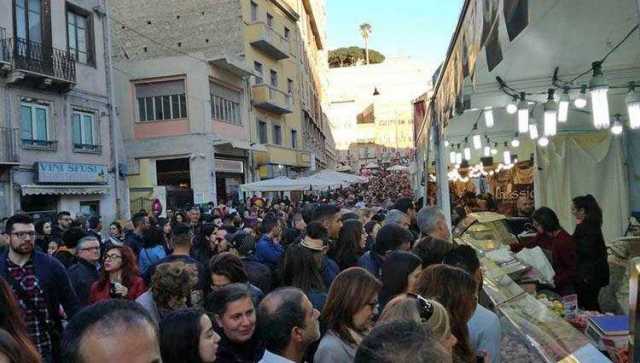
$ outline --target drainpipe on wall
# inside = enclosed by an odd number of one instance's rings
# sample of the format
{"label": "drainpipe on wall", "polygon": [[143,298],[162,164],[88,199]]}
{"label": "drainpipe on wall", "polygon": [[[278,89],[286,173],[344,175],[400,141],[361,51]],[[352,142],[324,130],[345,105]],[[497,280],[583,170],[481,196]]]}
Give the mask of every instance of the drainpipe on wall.
{"label": "drainpipe on wall", "polygon": [[120,169],[119,160],[119,152],[116,140],[119,135],[118,124],[118,116],[116,112],[114,83],[113,74],[112,51],[112,44],[111,29],[112,29],[110,8],[108,4],[108,0],[103,0],[104,14],[105,18],[103,22],[103,42],[105,50],[105,70],[107,74],[106,80],[109,97],[109,115],[111,136],[110,140],[114,166],[114,191],[116,211],[116,218],[120,218],[121,214],[121,202],[119,188]]}

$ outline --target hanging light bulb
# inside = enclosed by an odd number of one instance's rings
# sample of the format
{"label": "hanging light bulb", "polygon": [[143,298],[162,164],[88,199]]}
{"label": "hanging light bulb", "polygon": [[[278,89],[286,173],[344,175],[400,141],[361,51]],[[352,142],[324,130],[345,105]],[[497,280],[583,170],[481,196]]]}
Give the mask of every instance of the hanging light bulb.
{"label": "hanging light bulb", "polygon": [[505,150],[503,153],[503,158],[504,164],[509,165],[511,164],[511,154],[509,150]]}
{"label": "hanging light bulb", "polygon": [[491,147],[487,145],[485,146],[484,147],[483,153],[484,157],[490,157],[491,155]]}
{"label": "hanging light bulb", "polygon": [[640,93],[635,87],[635,85],[632,81],[630,84],[630,90],[626,97],[626,102],[628,110],[629,122],[629,127],[632,129],[636,129],[640,128]]}
{"label": "hanging light bulb", "polygon": [[583,109],[587,104],[586,91],[587,86],[582,84],[580,92],[574,101],[574,106],[579,109]]}
{"label": "hanging light bulb", "polygon": [[506,109],[507,113],[511,114],[515,114],[518,110],[518,105],[517,107],[518,101],[518,97],[516,96],[514,96],[511,102],[507,104]]}
{"label": "hanging light bulb", "polygon": [[539,136],[537,125],[535,122],[528,126],[530,127],[529,128],[530,138],[533,140],[537,139]]}
{"label": "hanging light bulb", "polygon": [[451,164],[455,164],[456,162],[456,153],[455,151],[451,151],[450,154],[450,162]]}
{"label": "hanging light bulb", "polygon": [[498,152],[497,147],[498,144],[496,143],[494,143],[494,148],[491,149],[491,155],[497,155]]}
{"label": "hanging light bulb", "polygon": [[592,66],[593,72],[593,76],[591,82],[590,82],[593,120],[595,128],[598,129],[608,128],[610,125],[610,118],[608,100],[608,83],[602,71],[602,66],[601,62],[593,62]]}
{"label": "hanging light bulb", "polygon": [[471,150],[468,146],[464,148],[464,160],[468,160],[467,161],[471,160]]}
{"label": "hanging light bulb", "polygon": [[471,150],[468,143],[468,138],[465,137],[464,141],[465,145],[463,152],[464,160],[465,160],[469,161],[471,158]]}
{"label": "hanging light bulb", "polygon": [[557,131],[557,122],[558,106],[554,98],[555,89],[548,89],[548,97],[547,101],[544,105],[544,136],[552,136],[556,135]]}
{"label": "hanging light bulb", "polygon": [[569,96],[569,87],[565,87],[563,92],[558,103],[558,121],[563,123],[567,121],[568,117],[569,105],[570,101]]}
{"label": "hanging light bulb", "polygon": [[493,111],[491,107],[486,107],[483,112],[486,126],[488,128],[492,128],[494,125],[494,118]]}
{"label": "hanging light bulb", "polygon": [[518,148],[520,146],[520,142],[518,138],[520,134],[516,133],[514,138],[511,142],[511,146],[515,148]]}
{"label": "hanging light bulb", "polygon": [[456,164],[459,165],[462,163],[463,156],[462,153],[458,152],[457,154],[456,152]]}
{"label": "hanging light bulb", "polygon": [[475,134],[472,138],[474,149],[478,150],[482,148],[482,146],[481,135]]}
{"label": "hanging light bulb", "polygon": [[449,142],[450,141],[446,140],[444,142],[445,147],[448,147],[449,146]]}
{"label": "hanging light bulb", "polygon": [[538,144],[542,147],[546,147],[549,143],[549,140],[545,135],[538,140]]}
{"label": "hanging light bulb", "polygon": [[618,135],[622,134],[623,130],[623,125],[620,119],[621,114],[616,114],[615,116],[615,120],[611,128],[611,133],[615,135]]}
{"label": "hanging light bulb", "polygon": [[520,96],[520,101],[518,105],[518,133],[524,134],[528,132],[529,116],[529,106],[526,100],[526,95],[523,91]]}

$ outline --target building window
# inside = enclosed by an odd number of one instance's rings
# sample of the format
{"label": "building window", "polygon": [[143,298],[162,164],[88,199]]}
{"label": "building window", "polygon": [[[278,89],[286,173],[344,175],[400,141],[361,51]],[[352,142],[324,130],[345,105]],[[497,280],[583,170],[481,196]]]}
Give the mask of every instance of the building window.
{"label": "building window", "polygon": [[277,145],[282,145],[282,131],[281,126],[277,125],[273,125],[273,143]]}
{"label": "building window", "polygon": [[68,51],[75,60],[81,63],[94,65],[94,62],[91,42],[92,32],[92,24],[89,16],[82,15],[72,10],[67,10],[67,37]]}
{"label": "building window", "polygon": [[97,137],[96,133],[97,129],[95,122],[95,114],[76,110],[74,110],[72,114],[72,136],[74,148],[77,152],[79,150],[96,151]]}
{"label": "building window", "polygon": [[15,28],[15,32],[17,37],[27,41],[40,43],[43,41],[42,18],[42,0],[14,0]]}
{"label": "building window", "polygon": [[293,93],[293,80],[289,79],[287,81],[287,90],[288,94],[292,95]]}
{"label": "building window", "polygon": [[258,74],[256,77],[256,84],[262,84],[263,82],[263,67],[261,63],[257,62],[254,61],[254,69],[257,74]]}
{"label": "building window", "polygon": [[278,75],[277,71],[271,70],[270,73],[270,78],[271,84],[272,86],[277,88],[278,86]]}
{"label": "building window", "polygon": [[169,81],[135,84],[138,104],[139,121],[143,122],[146,121],[169,120],[174,119],[183,119],[188,117],[186,99],[185,87],[184,80],[177,80],[173,81]]}
{"label": "building window", "polygon": [[211,103],[211,107],[212,116],[214,120],[220,121],[236,125],[242,125],[241,116],[241,93],[218,84],[214,83],[210,83]]}
{"label": "building window", "polygon": [[268,143],[267,130],[267,126],[266,122],[262,121],[258,121],[258,130],[257,128],[258,134],[258,139],[260,144],[264,144]]}
{"label": "building window", "polygon": [[258,10],[258,5],[254,2],[252,0],[251,5],[251,21],[253,22],[257,21],[258,15],[257,16]]}
{"label": "building window", "polygon": [[48,109],[47,105],[43,105],[23,102],[21,105],[21,138],[23,142],[27,142],[31,141],[36,142],[43,142],[49,140]]}
{"label": "building window", "polygon": [[270,27],[274,26],[273,25],[273,15],[272,15],[269,13],[267,13],[267,25]]}
{"label": "building window", "polygon": [[291,130],[291,145],[293,149],[296,149],[297,147],[297,130]]}
{"label": "building window", "polygon": [[287,40],[289,40],[290,33],[290,29],[286,27],[284,29],[284,38]]}

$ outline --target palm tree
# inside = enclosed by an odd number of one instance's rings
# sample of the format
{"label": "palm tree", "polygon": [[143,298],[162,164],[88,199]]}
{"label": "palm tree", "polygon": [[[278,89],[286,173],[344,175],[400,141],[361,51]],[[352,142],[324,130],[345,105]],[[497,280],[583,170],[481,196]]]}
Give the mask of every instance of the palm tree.
{"label": "palm tree", "polygon": [[368,40],[369,36],[372,32],[372,27],[369,23],[364,23],[360,25],[360,31],[362,36],[364,40],[365,50],[365,64],[369,65],[369,57]]}

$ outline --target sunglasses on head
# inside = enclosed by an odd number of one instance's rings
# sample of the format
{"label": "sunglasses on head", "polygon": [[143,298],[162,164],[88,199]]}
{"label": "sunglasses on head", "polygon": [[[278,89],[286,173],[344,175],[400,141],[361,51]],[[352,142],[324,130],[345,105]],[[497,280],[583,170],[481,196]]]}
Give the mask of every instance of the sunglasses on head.
{"label": "sunglasses on head", "polygon": [[423,297],[417,294],[413,293],[407,293],[408,296],[416,299],[418,305],[419,311],[420,316],[422,321],[425,322],[429,320],[433,314],[434,309],[433,308],[433,304],[429,301]]}

